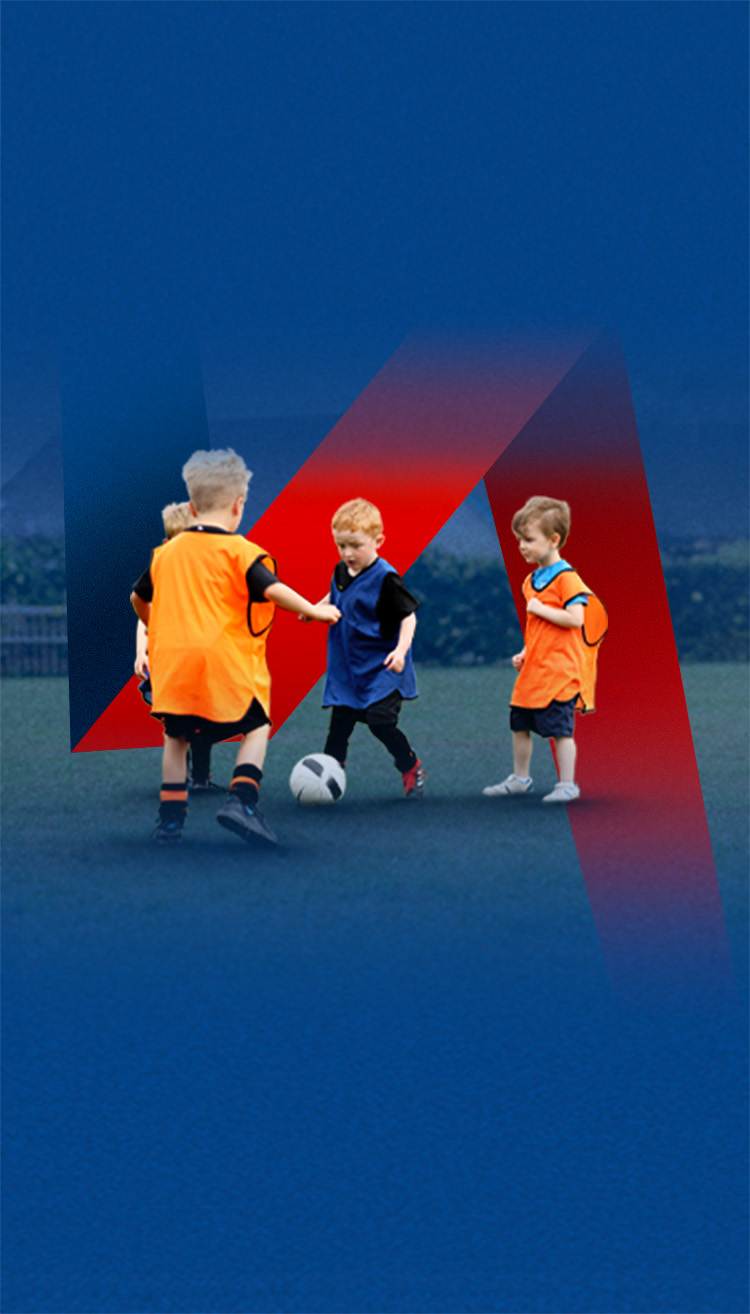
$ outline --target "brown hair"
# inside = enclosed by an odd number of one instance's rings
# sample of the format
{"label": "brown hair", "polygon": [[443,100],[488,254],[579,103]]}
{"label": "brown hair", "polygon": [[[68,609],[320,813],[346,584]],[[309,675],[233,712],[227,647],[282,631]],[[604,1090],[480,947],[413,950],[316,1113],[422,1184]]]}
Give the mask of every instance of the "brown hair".
{"label": "brown hair", "polygon": [[335,513],[332,519],[331,526],[334,533],[347,530],[364,532],[368,537],[377,538],[383,528],[381,515],[377,507],[372,503],[358,497],[342,504]]}
{"label": "brown hair", "polygon": [[571,516],[569,504],[562,500],[541,496],[532,496],[512,518],[512,531],[518,538],[531,523],[538,524],[546,538],[558,533],[560,537],[559,547],[563,546],[570,532]]}

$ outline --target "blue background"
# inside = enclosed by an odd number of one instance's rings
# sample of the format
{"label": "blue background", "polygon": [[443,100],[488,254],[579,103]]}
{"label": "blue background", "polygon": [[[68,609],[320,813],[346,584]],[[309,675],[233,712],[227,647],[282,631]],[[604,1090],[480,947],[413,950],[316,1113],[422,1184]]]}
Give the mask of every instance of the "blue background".
{"label": "blue background", "polygon": [[[112,495],[103,454],[122,470],[123,420],[114,383],[131,360],[144,380],[157,361],[149,421],[180,378],[196,403],[185,420],[185,442],[209,418],[340,414],[412,328],[552,327],[610,321],[622,334],[659,532],[746,537],[746,9],[736,4],[136,4],[6,4],[4,12],[4,297],[6,460],[16,468],[46,440],[62,394],[63,432],[112,504],[111,543],[129,540],[129,499]],[[31,960],[6,950],[6,1308],[14,1310],[256,1310],[267,1309],[738,1310],[746,1308],[745,1024],[715,999],[629,1013],[601,992],[600,970],[560,951],[567,934],[503,946],[478,923],[456,937],[449,913],[372,927],[363,916],[332,937],[323,908],[307,924],[246,945],[239,930],[193,919],[175,928],[75,928],[68,941],[50,923]],[[133,436],[137,478],[147,478],[140,428]]]}

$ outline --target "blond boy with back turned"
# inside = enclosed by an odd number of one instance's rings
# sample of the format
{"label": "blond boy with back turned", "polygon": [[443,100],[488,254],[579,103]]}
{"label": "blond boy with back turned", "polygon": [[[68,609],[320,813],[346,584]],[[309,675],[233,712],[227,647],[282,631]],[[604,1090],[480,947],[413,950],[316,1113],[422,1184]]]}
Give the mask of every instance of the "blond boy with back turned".
{"label": "blond boy with back turned", "polygon": [[170,843],[180,839],[187,810],[186,765],[189,742],[201,735],[211,742],[242,736],[229,794],[217,817],[218,823],[249,841],[277,842],[257,804],[270,727],[270,676],[266,660],[266,643],[276,605],[321,623],[334,624],[341,613],[329,603],[314,605],[278,580],[274,558],[238,533],[251,475],[242,459],[230,449],[194,452],[182,470],[197,523],[155,551],[148,571],[130,597],[137,614],[148,626],[154,714],[164,724],[163,776],[157,842]]}
{"label": "blond boy with back turned", "polygon": [[[191,794],[221,792],[221,787],[211,780],[211,744],[200,737],[191,743],[188,759],[188,789]],[[145,703],[152,708],[152,687],[148,672],[148,632],[142,621],[137,620],[136,653],[134,671],[140,682],[138,688]],[[164,528],[164,543],[197,523],[189,501],[179,503],[170,503],[164,507],[161,514]],[[133,587],[137,591],[144,576]]]}

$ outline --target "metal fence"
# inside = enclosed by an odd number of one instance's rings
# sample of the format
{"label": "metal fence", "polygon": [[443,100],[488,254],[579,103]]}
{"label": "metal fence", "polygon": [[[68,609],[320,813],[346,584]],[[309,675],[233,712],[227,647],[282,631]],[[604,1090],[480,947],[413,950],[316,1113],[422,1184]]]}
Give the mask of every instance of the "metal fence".
{"label": "metal fence", "polygon": [[10,605],[0,607],[0,674],[5,677],[48,676],[63,676],[68,674],[67,630],[67,617],[65,606],[21,606]]}

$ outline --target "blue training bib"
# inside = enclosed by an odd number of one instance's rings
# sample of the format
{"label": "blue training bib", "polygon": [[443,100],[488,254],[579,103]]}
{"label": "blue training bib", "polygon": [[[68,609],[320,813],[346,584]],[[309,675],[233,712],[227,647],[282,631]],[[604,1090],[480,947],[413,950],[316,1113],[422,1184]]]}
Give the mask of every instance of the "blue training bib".
{"label": "blue training bib", "polygon": [[381,634],[376,609],[385,576],[395,572],[389,564],[378,557],[373,564],[351,580],[343,591],[338,588],[334,576],[330,593],[331,601],[342,613],[340,621],[328,629],[328,668],[322,706],[340,705],[363,709],[397,691],[404,699],[416,698],[417,692],[411,648],[407,654],[403,671],[398,674],[383,667],[384,658],[396,647],[397,637],[385,640]]}

